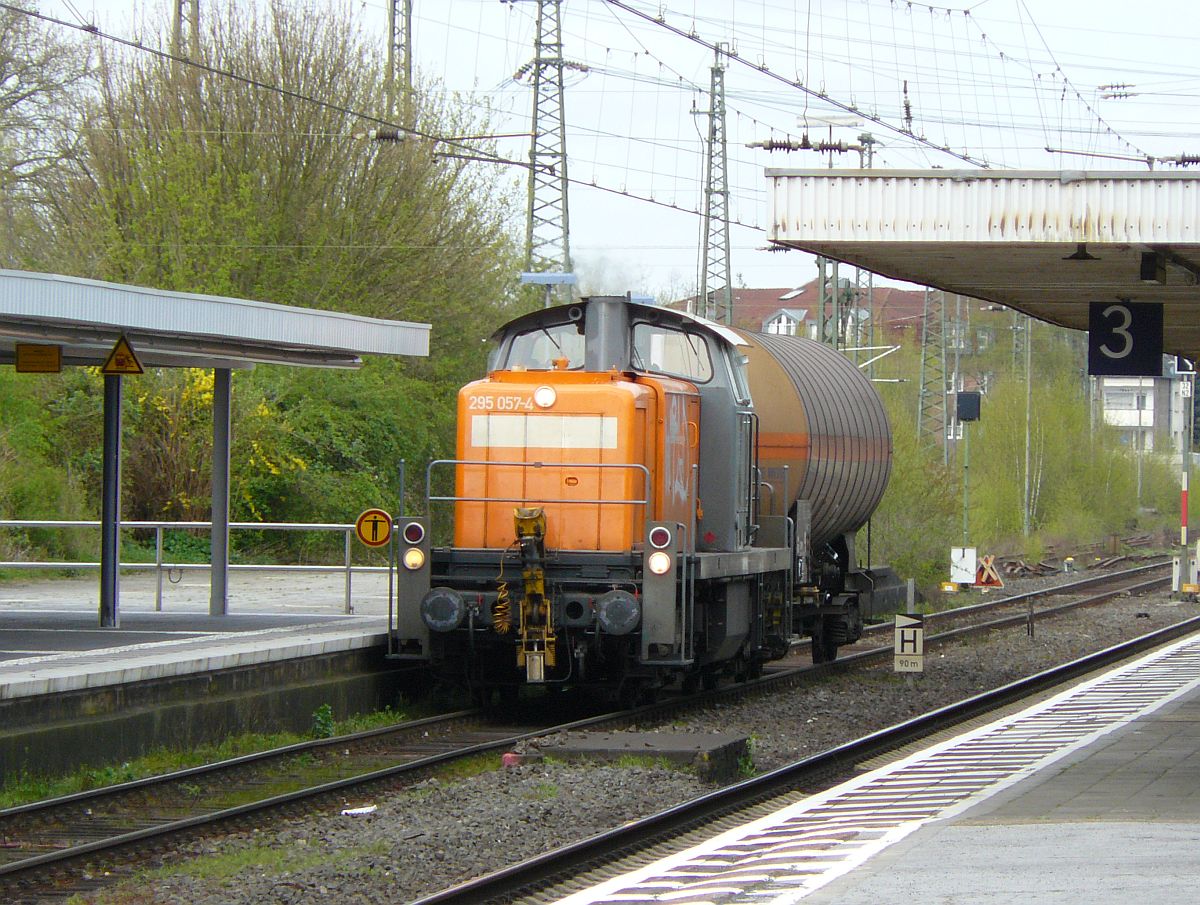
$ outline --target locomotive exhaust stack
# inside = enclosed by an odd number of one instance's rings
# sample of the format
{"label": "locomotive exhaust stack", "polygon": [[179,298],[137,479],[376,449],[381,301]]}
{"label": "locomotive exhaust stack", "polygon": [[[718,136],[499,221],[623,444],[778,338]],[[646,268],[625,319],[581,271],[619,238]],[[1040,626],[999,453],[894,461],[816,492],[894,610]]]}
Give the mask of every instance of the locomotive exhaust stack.
{"label": "locomotive exhaust stack", "polygon": [[[498,330],[487,377],[459,391],[457,456],[428,466],[427,511],[408,523],[430,526],[434,506],[452,509],[453,533],[413,570],[400,569],[399,596],[389,635],[394,656],[425,661],[440,678],[467,686],[483,701],[494,692],[510,697],[524,684],[589,685],[630,703],[669,683],[710,686],[723,675],[752,676],[804,634],[813,637],[814,659],[828,659],[858,635],[879,577],[857,567],[853,537],[878,505],[890,473],[891,437],[881,403],[867,379],[838,352],[799,337],[751,335],[670,310],[604,297],[524,315]],[[431,487],[449,470],[454,493],[437,497]]]}

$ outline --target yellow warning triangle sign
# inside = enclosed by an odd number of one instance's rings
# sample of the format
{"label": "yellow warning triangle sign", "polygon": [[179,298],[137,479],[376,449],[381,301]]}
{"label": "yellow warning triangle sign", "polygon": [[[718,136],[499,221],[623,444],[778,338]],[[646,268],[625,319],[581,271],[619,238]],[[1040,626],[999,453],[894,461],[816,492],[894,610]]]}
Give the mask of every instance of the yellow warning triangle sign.
{"label": "yellow warning triangle sign", "polygon": [[101,369],[102,373],[107,376],[124,375],[139,375],[145,373],[132,347],[123,334],[117,341]]}

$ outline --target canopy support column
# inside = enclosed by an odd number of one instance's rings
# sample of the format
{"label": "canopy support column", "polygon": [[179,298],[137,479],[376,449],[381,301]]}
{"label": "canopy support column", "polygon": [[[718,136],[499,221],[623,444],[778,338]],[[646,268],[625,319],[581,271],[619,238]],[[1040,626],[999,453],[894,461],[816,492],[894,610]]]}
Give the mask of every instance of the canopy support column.
{"label": "canopy support column", "polygon": [[120,623],[119,612],[119,589],[121,453],[122,391],[122,376],[107,374],[104,378],[102,507],[101,518],[101,558],[99,608],[99,623],[101,628],[118,628]]}
{"label": "canopy support column", "polygon": [[227,616],[228,607],[229,511],[231,424],[231,369],[217,367],[214,371],[213,404],[213,431],[211,565],[210,616]]}

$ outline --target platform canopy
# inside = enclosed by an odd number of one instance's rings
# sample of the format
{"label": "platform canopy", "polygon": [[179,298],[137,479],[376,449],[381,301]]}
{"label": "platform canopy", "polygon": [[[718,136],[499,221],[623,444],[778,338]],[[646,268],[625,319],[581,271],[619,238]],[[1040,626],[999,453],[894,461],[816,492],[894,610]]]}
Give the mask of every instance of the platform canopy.
{"label": "platform canopy", "polygon": [[122,378],[148,367],[189,367],[213,369],[213,447],[210,615],[225,615],[228,608],[231,370],[266,363],[314,367],[358,368],[364,355],[428,356],[430,326],[233,298],[174,292],[36,272],[0,270],[0,364],[18,362],[17,346],[56,347],[46,368],[28,368],[28,357],[41,351],[26,349],[18,368],[53,371],[64,365],[104,366],[104,434],[101,539],[100,626],[119,627],[119,559]]}
{"label": "platform canopy", "polygon": [[261,363],[343,368],[359,368],[362,354],[427,356],[430,325],[370,318],[341,313],[233,298],[175,292],[34,272],[0,270],[0,363],[13,363],[16,343],[61,345],[63,365],[103,365],[117,339],[124,334],[145,367],[246,368]]}
{"label": "platform canopy", "polygon": [[770,240],[774,246],[801,249],[894,278],[994,302],[1065,327],[1087,330],[1090,302],[1161,302],[1164,307],[1164,351],[1197,360],[1200,350],[1200,174],[1185,172],[1012,171],[768,169]]}

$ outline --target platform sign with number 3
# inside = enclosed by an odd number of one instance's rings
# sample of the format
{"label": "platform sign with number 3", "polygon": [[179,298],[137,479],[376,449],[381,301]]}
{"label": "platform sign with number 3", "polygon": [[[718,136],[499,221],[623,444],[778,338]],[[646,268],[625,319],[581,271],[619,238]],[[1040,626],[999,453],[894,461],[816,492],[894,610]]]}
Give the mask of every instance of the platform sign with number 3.
{"label": "platform sign with number 3", "polygon": [[1094,302],[1089,304],[1089,337],[1088,370],[1092,376],[1131,376],[1162,377],[1163,329],[1163,305],[1159,303],[1138,303],[1122,300],[1115,302]]}

